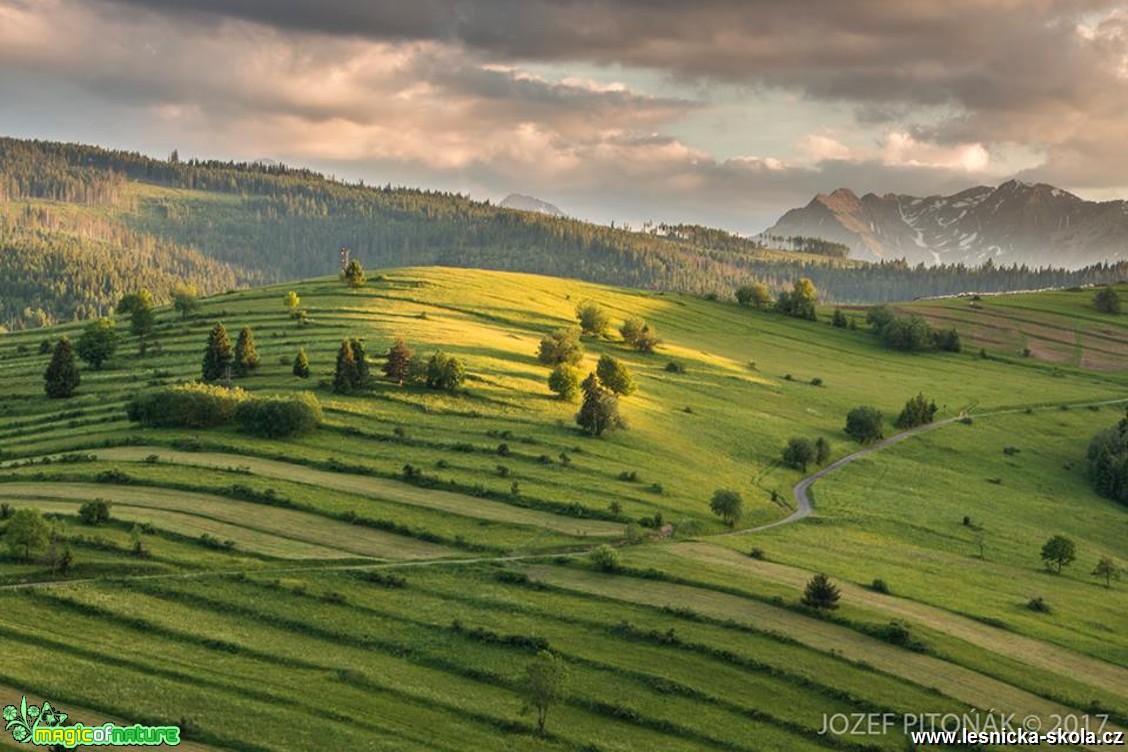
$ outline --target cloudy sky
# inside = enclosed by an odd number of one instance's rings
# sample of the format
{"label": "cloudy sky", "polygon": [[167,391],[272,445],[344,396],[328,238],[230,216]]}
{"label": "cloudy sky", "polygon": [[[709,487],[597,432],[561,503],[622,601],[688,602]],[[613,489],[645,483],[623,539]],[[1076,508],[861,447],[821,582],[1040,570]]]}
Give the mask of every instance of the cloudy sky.
{"label": "cloudy sky", "polygon": [[1091,198],[1128,197],[1128,3],[1093,0],[480,0],[0,0],[0,134],[95,143],[153,154],[248,159],[269,158],[316,168],[346,179],[441,188],[496,200],[513,190],[548,200],[574,215],[601,221],[686,220],[754,233],[817,192],[846,186],[858,191],[936,193],[1015,177],[1050,182]]}

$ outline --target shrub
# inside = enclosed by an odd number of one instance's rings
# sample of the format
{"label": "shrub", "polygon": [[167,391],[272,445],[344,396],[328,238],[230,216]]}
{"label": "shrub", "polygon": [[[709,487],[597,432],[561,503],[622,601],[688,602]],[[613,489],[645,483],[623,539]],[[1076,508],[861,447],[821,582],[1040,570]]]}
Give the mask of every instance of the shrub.
{"label": "shrub", "polygon": [[847,416],[845,431],[849,436],[862,443],[869,443],[883,437],[883,414],[875,408],[866,406],[861,406],[851,410]]}
{"label": "shrub", "polygon": [[580,341],[580,329],[576,327],[569,327],[556,330],[542,339],[539,345],[537,357],[540,362],[546,365],[555,365],[563,363],[578,365],[583,361],[583,347]]}
{"label": "shrub", "polygon": [[583,333],[598,336],[604,334],[610,325],[610,317],[598,304],[589,301],[577,306],[576,313]]}
{"label": "shrub", "polygon": [[296,394],[256,397],[242,402],[236,407],[235,418],[241,430],[254,435],[269,438],[283,438],[307,433],[317,428],[322,423],[322,412],[320,404],[314,395],[308,392],[301,392]]}
{"label": "shrub", "polygon": [[602,544],[591,552],[590,559],[593,565],[599,570],[605,572],[617,572],[621,567],[621,561],[619,553],[616,549],[607,544]]}
{"label": "shrub", "polygon": [[1039,596],[1029,599],[1027,606],[1031,611],[1041,613],[1051,613],[1052,609],[1050,605],[1046,603],[1043,597]]}
{"label": "shrub", "polygon": [[935,402],[927,400],[921,392],[918,395],[907,401],[895,424],[898,428],[908,429],[932,423],[937,409]]}
{"label": "shrub", "polygon": [[750,550],[748,554],[749,557],[756,560],[765,560],[765,552],[760,548],[757,547]]}
{"label": "shrub", "polygon": [[870,589],[874,592],[885,594],[890,593],[890,590],[886,582],[881,578],[876,578],[872,581]]}
{"label": "shrub", "polygon": [[650,353],[662,342],[649,324],[640,318],[629,318],[620,329],[620,334],[627,345],[645,353]]}
{"label": "shrub", "polygon": [[147,427],[168,428],[207,428],[228,424],[233,420],[237,406],[248,397],[242,389],[196,383],[190,383],[171,386],[135,397],[127,406],[127,414],[130,420],[138,422]]}
{"label": "shrub", "polygon": [[548,386],[561,400],[572,401],[579,395],[581,374],[575,367],[567,363],[558,363],[548,377]]}
{"label": "shrub", "polygon": [[597,363],[596,373],[601,383],[617,395],[628,396],[636,391],[637,387],[629,370],[621,361],[608,355],[603,355]]}
{"label": "shrub", "polygon": [[795,469],[805,472],[809,464],[815,462],[817,457],[817,451],[813,442],[803,437],[792,437],[782,451],[782,459],[785,464]]}
{"label": "shrub", "polygon": [[439,351],[432,355],[427,365],[426,387],[433,389],[438,389],[451,392],[456,391],[466,378],[466,372],[465,367],[459,359]]}
{"label": "shrub", "polygon": [[1094,305],[1099,312],[1113,314],[1119,314],[1121,311],[1121,303],[1118,292],[1110,285],[1103,288],[1095,294],[1093,299]]}
{"label": "shrub", "polygon": [[96,499],[86,502],[81,505],[79,509],[79,517],[83,524],[91,526],[95,526],[109,521],[111,517],[110,509],[111,511],[112,502],[102,499]]}
{"label": "shrub", "polygon": [[675,361],[671,361],[666,364],[665,369],[666,372],[675,373],[684,373],[686,369],[681,363]]}

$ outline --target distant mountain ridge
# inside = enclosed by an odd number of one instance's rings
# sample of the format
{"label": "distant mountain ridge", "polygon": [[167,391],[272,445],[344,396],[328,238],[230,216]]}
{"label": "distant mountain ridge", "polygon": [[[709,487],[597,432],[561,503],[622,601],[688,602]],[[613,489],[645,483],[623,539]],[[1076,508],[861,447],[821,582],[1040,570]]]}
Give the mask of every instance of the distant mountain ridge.
{"label": "distant mountain ridge", "polygon": [[507,197],[500,202],[499,207],[516,210],[536,212],[552,216],[562,217],[565,216],[564,212],[554,205],[537,198],[517,193],[510,193]]}
{"label": "distant mountain ridge", "polygon": [[846,188],[816,195],[805,207],[789,210],[764,234],[790,236],[815,236],[849,245],[854,258],[870,260],[906,259],[909,263],[978,265],[990,259],[996,263],[1076,267],[1128,258],[1128,201],[1089,202],[1054,186],[1012,180],[995,187],[979,186],[948,196],[917,197],[908,195],[868,193],[860,197]]}

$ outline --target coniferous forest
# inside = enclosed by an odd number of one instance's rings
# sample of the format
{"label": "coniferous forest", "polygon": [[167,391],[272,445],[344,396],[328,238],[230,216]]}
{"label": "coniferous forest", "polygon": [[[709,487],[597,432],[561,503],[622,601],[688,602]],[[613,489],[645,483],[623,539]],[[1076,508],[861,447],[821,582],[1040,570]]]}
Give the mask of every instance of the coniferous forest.
{"label": "coniferous forest", "polygon": [[151,158],[138,154],[77,145],[0,138],[0,326],[19,328],[104,315],[125,291],[148,287],[158,303],[167,302],[175,285],[187,284],[206,294],[248,285],[336,273],[340,248],[345,247],[368,268],[439,265],[529,272],[619,285],[730,297],[737,286],[758,281],[779,292],[801,277],[811,278],[823,300],[844,303],[876,303],[966,292],[992,292],[1107,283],[1128,276],[1128,264],[1101,264],[1079,270],[1037,269],[1020,266],[911,266],[899,261],[871,264],[845,259],[840,246],[810,238],[771,238],[770,244],[695,225],[649,225],[638,232],[541,214],[507,210],[454,193],[337,182],[311,171],[276,165]]}

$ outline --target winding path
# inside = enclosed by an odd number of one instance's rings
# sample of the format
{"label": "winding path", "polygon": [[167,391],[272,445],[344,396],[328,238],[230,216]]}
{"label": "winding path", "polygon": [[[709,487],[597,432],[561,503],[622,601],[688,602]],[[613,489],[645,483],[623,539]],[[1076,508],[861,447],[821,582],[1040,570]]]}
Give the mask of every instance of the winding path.
{"label": "winding path", "polygon": [[[796,522],[812,515],[814,510],[810,495],[810,488],[818,480],[861,458],[900,442],[910,437],[948,425],[970,416],[965,408],[959,415],[909,429],[896,434],[843,457],[831,464],[804,478],[793,487],[795,510],[786,517],[767,524],[722,534],[721,536],[741,535],[761,531]],[[973,417],[979,418],[1033,411],[1047,410],[1052,408],[1044,404],[1036,406],[1024,406],[980,413]],[[1128,403],[1128,398],[1118,398],[1104,401],[1081,403],[1060,403],[1079,408]],[[1060,409],[1061,405],[1054,405],[1053,408]]]}

